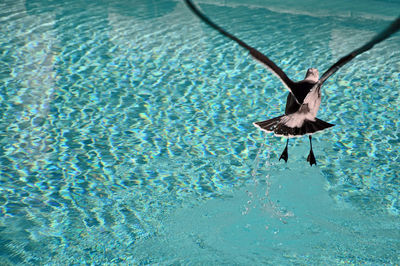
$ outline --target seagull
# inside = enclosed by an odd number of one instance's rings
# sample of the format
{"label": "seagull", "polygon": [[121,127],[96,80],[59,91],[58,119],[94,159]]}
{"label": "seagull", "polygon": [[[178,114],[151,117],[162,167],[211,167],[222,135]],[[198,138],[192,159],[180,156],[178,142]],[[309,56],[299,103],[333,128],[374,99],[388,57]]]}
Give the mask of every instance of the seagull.
{"label": "seagull", "polygon": [[253,58],[261,63],[275,75],[289,91],[286,104],[285,114],[268,120],[252,123],[257,127],[265,132],[272,133],[276,136],[281,136],[287,138],[286,146],[279,159],[287,162],[288,158],[288,144],[290,138],[308,135],[310,143],[310,151],[307,160],[311,166],[317,163],[312,148],[312,134],[334,126],[334,125],[319,119],[316,117],[321,101],[321,88],[326,80],[343,66],[359,55],[371,49],[373,46],[389,37],[400,29],[400,16],[380,33],[373,37],[370,41],[341,58],[319,77],[319,73],[317,69],[313,68],[308,69],[304,79],[297,82],[293,81],[272,61],[268,57],[220,27],[213,22],[206,16],[189,0],[184,0],[192,12],[208,25],[216,30],[223,35],[234,41],[247,50]]}

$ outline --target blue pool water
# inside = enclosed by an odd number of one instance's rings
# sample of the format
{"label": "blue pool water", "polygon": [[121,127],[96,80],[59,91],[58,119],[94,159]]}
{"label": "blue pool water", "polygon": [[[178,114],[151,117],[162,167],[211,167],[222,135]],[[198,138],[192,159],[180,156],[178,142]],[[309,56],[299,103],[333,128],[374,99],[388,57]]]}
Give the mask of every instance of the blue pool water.
{"label": "blue pool water", "polygon": [[[264,68],[251,59],[246,52],[199,21],[180,0],[87,1],[5,0],[0,2],[0,265],[30,264],[71,265],[82,264],[241,265],[312,264],[325,265],[350,263],[374,265],[399,263],[400,235],[400,33],[395,35],[345,66],[323,85],[323,100],[318,117],[337,126],[315,135],[313,144],[318,166],[310,167],[306,161],[309,147],[307,138],[293,140],[289,147],[289,163],[277,161],[286,140],[264,135],[251,123],[282,114],[287,93],[279,81]],[[370,38],[397,17],[400,3],[388,0],[338,1],[323,4],[316,0],[298,1],[257,0],[203,1],[197,1],[204,12],[222,26],[269,56],[295,80],[303,79],[307,68],[316,66],[322,73],[339,58]]]}

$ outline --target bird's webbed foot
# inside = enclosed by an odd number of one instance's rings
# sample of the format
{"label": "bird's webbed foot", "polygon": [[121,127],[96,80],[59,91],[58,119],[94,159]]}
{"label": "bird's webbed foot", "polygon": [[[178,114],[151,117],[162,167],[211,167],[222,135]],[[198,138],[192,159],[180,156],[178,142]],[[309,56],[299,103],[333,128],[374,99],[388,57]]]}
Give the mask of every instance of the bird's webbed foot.
{"label": "bird's webbed foot", "polygon": [[288,141],[289,141],[288,139],[284,150],[281,155],[279,159],[279,162],[282,158],[287,164],[288,158]]}
{"label": "bird's webbed foot", "polygon": [[313,152],[312,145],[312,138],[310,134],[309,138],[310,144],[310,152],[307,158],[307,160],[310,164],[311,167],[314,163],[316,166],[316,160]]}
{"label": "bird's webbed foot", "polygon": [[316,166],[316,160],[312,149],[311,149],[309,154],[307,158],[307,160],[310,164],[311,167],[314,163]]}

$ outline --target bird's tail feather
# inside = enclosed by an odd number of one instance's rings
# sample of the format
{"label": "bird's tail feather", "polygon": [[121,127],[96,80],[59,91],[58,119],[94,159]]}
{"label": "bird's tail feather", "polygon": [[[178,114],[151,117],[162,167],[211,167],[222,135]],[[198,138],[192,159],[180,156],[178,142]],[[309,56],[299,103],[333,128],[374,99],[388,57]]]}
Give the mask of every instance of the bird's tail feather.
{"label": "bird's tail feather", "polygon": [[268,132],[273,133],[278,136],[293,137],[298,137],[306,134],[310,135],[316,132],[321,131],[330,127],[334,126],[334,125],[319,119],[315,117],[315,121],[308,120],[304,120],[303,124],[299,127],[290,127],[284,123],[288,120],[284,118],[287,116],[283,115],[268,120],[252,123],[257,127],[264,131]]}

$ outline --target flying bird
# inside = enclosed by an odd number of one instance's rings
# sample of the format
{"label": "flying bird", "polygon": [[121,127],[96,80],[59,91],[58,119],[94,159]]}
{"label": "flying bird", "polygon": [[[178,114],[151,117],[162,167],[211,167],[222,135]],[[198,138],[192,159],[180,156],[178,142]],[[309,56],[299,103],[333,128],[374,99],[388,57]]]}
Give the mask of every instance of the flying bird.
{"label": "flying bird", "polygon": [[384,40],[389,37],[400,29],[400,16],[384,30],[373,38],[368,42],[340,59],[334,64],[320,77],[317,69],[313,68],[309,68],[306,73],[304,80],[296,82],[291,80],[278,66],[265,55],[215,24],[206,16],[189,0],[185,0],[186,4],[200,19],[223,35],[238,43],[242,47],[249,51],[250,55],[270,70],[273,74],[277,76],[283,84],[289,91],[286,104],[285,114],[268,120],[252,123],[257,127],[266,132],[273,133],[277,136],[282,136],[287,138],[286,146],[279,159],[287,162],[288,158],[288,148],[289,138],[308,135],[310,143],[310,151],[307,160],[311,166],[317,163],[312,148],[312,134],[334,126],[334,125],[319,119],[316,117],[321,101],[321,87],[326,80],[343,66],[357,56],[369,50],[376,44]]}

